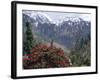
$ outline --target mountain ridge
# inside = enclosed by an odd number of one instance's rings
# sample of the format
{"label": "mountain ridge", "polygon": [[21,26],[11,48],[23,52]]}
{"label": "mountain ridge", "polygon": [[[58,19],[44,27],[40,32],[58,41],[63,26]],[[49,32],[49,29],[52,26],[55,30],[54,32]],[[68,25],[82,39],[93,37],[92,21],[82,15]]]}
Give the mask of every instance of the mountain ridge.
{"label": "mountain ridge", "polygon": [[[52,40],[52,39],[61,44],[69,48],[75,47],[73,46],[75,45],[77,40],[79,39],[83,39],[81,38],[87,39],[89,34],[89,38],[90,36],[90,30],[91,22],[89,21],[85,21],[81,18],[79,17],[75,18],[77,17],[73,17],[76,19],[71,18],[70,20],[69,17],[67,21],[66,19],[62,20],[62,21],[61,23],[57,25],[56,23],[48,22],[48,20],[44,20],[44,18],[41,17],[41,20],[39,17],[35,17],[40,19],[34,19],[34,15],[33,17],[28,16],[27,14],[23,14],[24,18],[23,16],[23,23],[24,25],[22,26],[25,26],[25,24],[27,21],[31,24],[33,33],[36,32],[38,32],[40,36],[41,36],[46,39],[50,39]],[[47,19],[46,15],[45,17],[44,15],[45,19],[46,19]],[[42,21],[44,22],[41,22]]]}

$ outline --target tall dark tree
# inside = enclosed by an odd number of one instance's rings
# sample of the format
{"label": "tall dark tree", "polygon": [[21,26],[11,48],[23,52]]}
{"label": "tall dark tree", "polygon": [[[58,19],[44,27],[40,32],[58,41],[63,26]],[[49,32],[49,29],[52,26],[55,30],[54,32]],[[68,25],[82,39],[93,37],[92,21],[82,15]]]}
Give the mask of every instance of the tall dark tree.
{"label": "tall dark tree", "polygon": [[31,54],[31,49],[32,49],[34,45],[34,41],[32,32],[30,23],[28,22],[26,22],[26,28],[25,39],[23,43],[24,52],[24,56],[26,54]]}

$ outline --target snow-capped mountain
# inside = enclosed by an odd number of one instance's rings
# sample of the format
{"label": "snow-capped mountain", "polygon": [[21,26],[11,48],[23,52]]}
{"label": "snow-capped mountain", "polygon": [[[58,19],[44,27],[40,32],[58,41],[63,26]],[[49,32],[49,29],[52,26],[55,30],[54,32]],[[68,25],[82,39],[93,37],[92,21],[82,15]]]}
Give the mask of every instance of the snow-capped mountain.
{"label": "snow-capped mountain", "polygon": [[80,22],[82,19],[79,17],[66,17],[62,20],[67,21],[78,22]]}
{"label": "snow-capped mountain", "polygon": [[67,48],[71,48],[74,47],[75,44],[78,39],[88,39],[86,38],[90,37],[90,29],[91,23],[90,21],[86,21],[83,19],[79,17],[66,17],[60,20],[56,23],[53,23],[53,20],[49,19],[51,18],[45,14],[37,12],[37,13],[28,14],[27,16],[27,14],[23,14],[23,26],[25,26],[25,24],[27,21],[32,25],[32,29],[33,33],[36,32],[38,32],[41,37],[47,39],[53,39],[57,42],[67,47]]}
{"label": "snow-capped mountain", "polygon": [[47,16],[47,15],[40,12],[35,12],[27,15],[31,17],[30,18],[34,19],[35,21],[39,21],[38,22],[43,24],[44,23],[51,23],[52,22],[49,16]]}
{"label": "snow-capped mountain", "polygon": [[83,21],[86,21],[84,20],[80,17],[65,17],[60,19],[56,22],[56,25],[60,25],[64,22],[66,22],[70,25],[72,25],[72,23],[77,23],[77,24]]}

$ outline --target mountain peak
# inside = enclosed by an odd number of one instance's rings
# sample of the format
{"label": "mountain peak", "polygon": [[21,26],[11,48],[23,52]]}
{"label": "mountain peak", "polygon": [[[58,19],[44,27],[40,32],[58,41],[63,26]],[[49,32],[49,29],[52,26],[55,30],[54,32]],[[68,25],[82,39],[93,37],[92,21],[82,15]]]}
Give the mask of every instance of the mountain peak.
{"label": "mountain peak", "polygon": [[31,13],[30,16],[32,18],[35,20],[40,22],[41,23],[51,23],[52,21],[50,18],[50,17],[43,13],[39,12],[33,12],[35,13]]}
{"label": "mountain peak", "polygon": [[82,21],[83,20],[79,17],[66,17],[62,20],[67,21],[78,22]]}

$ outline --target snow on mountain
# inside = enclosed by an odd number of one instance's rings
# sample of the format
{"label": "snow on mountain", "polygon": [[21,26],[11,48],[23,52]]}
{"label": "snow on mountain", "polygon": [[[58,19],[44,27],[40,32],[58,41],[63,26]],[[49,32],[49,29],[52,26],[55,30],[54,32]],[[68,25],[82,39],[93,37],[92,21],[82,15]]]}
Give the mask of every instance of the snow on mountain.
{"label": "snow on mountain", "polygon": [[69,21],[76,22],[80,22],[81,20],[81,18],[77,17],[65,17],[64,21]]}
{"label": "snow on mountain", "polygon": [[35,13],[31,13],[29,16],[34,19],[34,20],[39,22],[43,24],[44,23],[51,23],[52,21],[50,17],[43,13],[39,12],[33,12]]}
{"label": "snow on mountain", "polygon": [[[82,17],[73,17],[73,16],[72,17],[62,17],[57,20],[53,22],[55,24],[57,25],[57,28],[59,25],[62,25],[63,23],[65,23],[65,22],[68,23],[69,25],[72,25],[74,22],[75,24],[79,24],[82,23],[83,24],[84,22],[90,22],[90,21],[86,21],[86,20],[84,20]],[[82,23],[83,22],[83,23]]]}
{"label": "snow on mountain", "polygon": [[58,26],[64,22],[66,22],[70,25],[72,25],[72,22],[76,22],[77,24],[81,22],[81,21],[85,21],[83,18],[79,17],[70,16],[69,18],[69,16],[65,16],[61,17],[60,18],[56,20],[57,19],[54,20],[48,15],[42,12],[34,12],[36,11],[29,13],[23,13],[25,14],[29,16],[29,17],[33,19],[33,21],[35,21],[34,25],[35,24],[38,25],[38,23],[44,24],[45,23],[50,24],[54,24]]}

